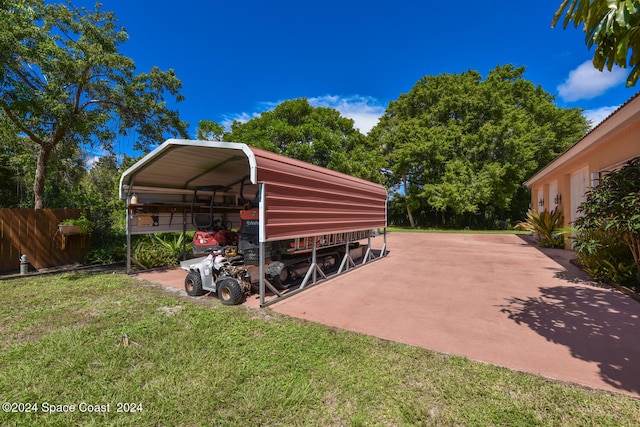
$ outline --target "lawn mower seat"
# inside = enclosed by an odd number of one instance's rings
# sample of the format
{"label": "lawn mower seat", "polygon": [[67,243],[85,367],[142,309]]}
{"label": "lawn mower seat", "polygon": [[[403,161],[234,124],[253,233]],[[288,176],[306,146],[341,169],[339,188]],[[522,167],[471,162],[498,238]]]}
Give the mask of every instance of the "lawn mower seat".
{"label": "lawn mower seat", "polygon": [[201,231],[205,231],[211,229],[213,222],[213,216],[208,213],[192,213],[192,223],[197,229]]}

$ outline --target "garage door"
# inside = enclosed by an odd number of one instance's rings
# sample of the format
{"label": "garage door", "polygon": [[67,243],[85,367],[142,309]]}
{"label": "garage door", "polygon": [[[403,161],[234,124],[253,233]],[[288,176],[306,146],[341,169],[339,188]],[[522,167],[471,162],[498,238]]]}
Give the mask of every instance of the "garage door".
{"label": "garage door", "polygon": [[557,208],[558,204],[558,183],[559,182],[555,181],[549,185],[549,210],[552,211]]}
{"label": "garage door", "polygon": [[572,223],[580,214],[578,212],[578,208],[585,199],[585,195],[589,187],[589,171],[587,166],[571,174],[571,217],[570,219]]}

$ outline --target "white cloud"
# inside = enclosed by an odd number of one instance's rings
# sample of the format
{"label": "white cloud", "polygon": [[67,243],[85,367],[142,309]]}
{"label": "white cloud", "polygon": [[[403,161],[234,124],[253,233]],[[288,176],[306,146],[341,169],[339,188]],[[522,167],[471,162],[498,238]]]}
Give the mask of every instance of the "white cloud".
{"label": "white cloud", "polygon": [[591,61],[586,61],[569,73],[569,76],[565,82],[558,86],[558,92],[561,98],[568,102],[576,101],[582,99],[590,99],[602,94],[611,88],[625,81],[626,79],[626,71],[618,67],[614,67],[611,72],[605,70],[601,72],[594,67]]}
{"label": "white cloud", "polygon": [[82,144],[81,146],[83,153],[83,159],[86,169],[90,170],[102,157],[106,156],[110,153],[100,146],[93,146],[90,144]]}
{"label": "white cloud", "polygon": [[93,156],[85,160],[85,167],[90,170],[91,169],[92,169],[95,164],[99,161],[101,157],[99,156]]}
{"label": "white cloud", "polygon": [[334,108],[340,112],[342,116],[352,119],[354,122],[354,127],[358,129],[363,133],[366,134],[377,124],[380,117],[384,114],[385,108],[377,99],[370,97],[365,97],[357,95],[345,97],[330,95],[319,97],[309,98],[310,105]]}
{"label": "white cloud", "polygon": [[[377,123],[379,119],[384,113],[385,107],[375,98],[356,95],[346,97],[333,95],[327,95],[323,96],[307,98],[310,105],[317,107],[328,107],[338,110],[342,116],[353,120],[355,128],[359,129],[362,133],[367,134]],[[221,123],[225,128],[229,129],[232,122],[236,120],[243,123],[260,115],[262,111],[271,110],[284,101],[283,100],[275,102],[266,102],[260,103],[259,107],[261,111],[251,113],[227,114]]]}
{"label": "white cloud", "polygon": [[225,114],[223,119],[221,123],[220,123],[224,128],[228,130],[231,128],[231,124],[235,121],[238,121],[242,123],[245,123],[251,119],[259,116],[262,112],[258,112],[250,113],[243,112],[236,114]]}
{"label": "white cloud", "polygon": [[621,106],[606,106],[597,109],[585,110],[584,109],[583,114],[591,123],[591,128],[595,127],[611,114]]}

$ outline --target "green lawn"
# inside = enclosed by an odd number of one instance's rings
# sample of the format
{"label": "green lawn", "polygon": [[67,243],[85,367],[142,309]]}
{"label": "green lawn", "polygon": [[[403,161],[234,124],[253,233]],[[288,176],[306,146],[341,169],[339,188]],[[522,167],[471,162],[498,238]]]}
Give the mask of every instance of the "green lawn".
{"label": "green lawn", "polygon": [[[586,389],[451,356],[282,316],[267,309],[257,310],[223,306],[213,297],[186,298],[119,274],[69,273],[0,281],[0,401],[37,405],[38,413],[0,413],[0,425],[212,426],[216,425],[261,426],[409,425],[528,426],[542,425],[571,426],[636,425],[640,417],[640,401],[620,395]],[[89,409],[109,411],[92,413]]]}
{"label": "green lawn", "polygon": [[416,229],[401,227],[388,227],[387,230],[389,232],[406,232],[429,233],[445,233],[468,234],[515,234],[528,235],[532,233],[525,231],[512,229],[502,230],[483,230],[461,229],[427,228],[429,229],[414,228]]}

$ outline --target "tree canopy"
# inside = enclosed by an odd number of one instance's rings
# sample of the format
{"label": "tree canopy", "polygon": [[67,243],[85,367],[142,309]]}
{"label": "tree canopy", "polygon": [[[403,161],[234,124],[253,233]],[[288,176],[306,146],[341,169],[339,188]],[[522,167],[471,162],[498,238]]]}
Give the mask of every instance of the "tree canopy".
{"label": "tree canopy", "polygon": [[495,67],[485,79],[476,71],[422,77],[409,92],[392,101],[378,124],[369,134],[370,140],[386,153],[387,165],[387,183],[391,188],[402,186],[399,197],[404,197],[411,223],[414,210],[438,213],[443,222],[449,217],[461,217],[479,214],[491,216],[499,212],[526,211],[528,196],[522,187],[522,182],[531,174],[549,162],[580,138],[589,127],[579,109],[560,109],[555,106],[553,96],[523,78],[524,69],[506,65]]}
{"label": "tree canopy", "polygon": [[179,119],[178,113],[167,106],[165,98],[168,94],[177,102],[183,99],[180,93],[181,83],[172,70],[164,71],[154,67],[147,73],[137,73],[134,61],[120,54],[118,49],[128,38],[126,31],[118,26],[114,13],[100,11],[99,3],[94,11],[58,3],[47,4],[42,0],[9,0],[3,2],[0,11],[0,116],[0,123],[10,126],[12,134],[26,136],[38,151],[33,188],[35,209],[44,207],[47,169],[54,150],[69,150],[82,144],[96,144],[110,152],[116,135],[137,134],[137,145],[133,148],[146,150],[150,145],[164,139],[166,134],[186,136],[187,124]]}
{"label": "tree canopy", "polygon": [[585,35],[585,41],[589,49],[595,46],[593,60],[594,67],[601,71],[606,67],[610,71],[615,64],[623,68],[632,67],[627,79],[627,87],[634,86],[640,74],[640,3],[636,0],[564,0],[555,14],[552,23],[552,27],[556,25],[564,14],[563,27],[566,28],[571,22],[576,28],[582,24]]}
{"label": "tree canopy", "polygon": [[198,140],[215,141],[222,141],[225,133],[224,127],[218,123],[214,121],[208,120],[200,120],[196,132],[196,136]]}
{"label": "tree canopy", "polygon": [[231,131],[225,134],[225,140],[240,142],[287,156],[377,182],[381,180],[382,157],[366,145],[366,139],[354,126],[353,120],[341,116],[337,110],[326,107],[313,107],[306,98],[283,101],[274,108],[244,123],[236,121],[231,125]]}

